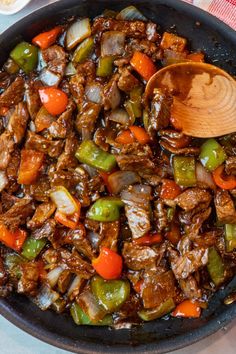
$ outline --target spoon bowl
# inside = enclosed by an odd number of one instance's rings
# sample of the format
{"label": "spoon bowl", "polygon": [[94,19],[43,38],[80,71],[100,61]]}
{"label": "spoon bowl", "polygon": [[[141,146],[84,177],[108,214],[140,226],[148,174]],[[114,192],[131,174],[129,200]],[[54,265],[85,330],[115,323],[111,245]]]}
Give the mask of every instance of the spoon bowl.
{"label": "spoon bowl", "polygon": [[173,96],[173,104],[171,114],[172,123],[178,129],[182,130],[184,134],[196,137],[207,138],[220,136],[231,133],[236,131],[236,81],[225,71],[213,65],[199,62],[185,62],[171,65],[170,65],[156,72],[150,79],[147,84],[145,93],[146,97],[151,97],[155,88],[160,88],[169,91]]}

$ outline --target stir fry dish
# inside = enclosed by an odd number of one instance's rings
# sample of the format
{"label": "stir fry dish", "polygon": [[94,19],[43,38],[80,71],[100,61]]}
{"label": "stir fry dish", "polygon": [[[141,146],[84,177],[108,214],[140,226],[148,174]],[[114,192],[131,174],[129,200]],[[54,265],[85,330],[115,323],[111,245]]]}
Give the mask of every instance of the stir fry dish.
{"label": "stir fry dish", "polygon": [[164,66],[185,61],[205,61],[203,52],[192,52],[187,46],[187,40],[174,33],[161,32],[157,24],[150,22],[135,6],[129,6],[118,13],[108,9],[96,19],[72,18],[39,34],[30,41],[22,41],[13,48],[0,73],[0,297],[8,297],[13,293],[24,294],[42,310],[54,310],[58,313],[68,313],[77,325],[108,325],[118,329],[164,317],[169,320],[173,317],[197,318],[203,314],[213,294],[233,278],[236,268],[236,133],[218,138],[198,139],[185,135],[177,129],[171,110],[173,98],[171,93],[156,88],[151,97],[145,94],[146,84],[155,72]]}

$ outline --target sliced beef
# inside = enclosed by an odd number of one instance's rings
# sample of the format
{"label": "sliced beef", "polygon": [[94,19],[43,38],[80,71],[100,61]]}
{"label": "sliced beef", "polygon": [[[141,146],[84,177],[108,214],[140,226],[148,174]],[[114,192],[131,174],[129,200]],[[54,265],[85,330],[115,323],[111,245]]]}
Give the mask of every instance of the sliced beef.
{"label": "sliced beef", "polygon": [[40,82],[38,81],[29,80],[26,84],[25,87],[26,87],[25,94],[26,101],[27,105],[28,111],[32,120],[34,121],[39,110],[41,106],[41,101],[39,95],[39,88],[42,86]]}
{"label": "sliced beef", "polygon": [[78,165],[78,161],[75,157],[75,153],[78,147],[78,140],[75,134],[74,133],[70,133],[65,141],[65,145],[64,152],[58,157],[57,166],[56,165],[57,170],[72,168],[74,168]]}
{"label": "sliced beef", "polygon": [[228,158],[227,159],[225,163],[225,170],[227,174],[232,175],[230,174],[236,175],[236,156],[232,156]]}
{"label": "sliced beef", "polygon": [[133,238],[139,238],[146,234],[150,230],[151,226],[150,219],[150,210],[151,190],[151,186],[141,185],[134,185],[136,186],[131,186],[126,190],[122,191],[121,198],[125,205],[125,213],[128,220],[129,227],[132,233]]}
{"label": "sliced beef", "polygon": [[200,148],[198,147],[190,147],[180,148],[176,148],[172,146],[166,141],[164,141],[160,140],[160,145],[166,150],[172,153],[172,154],[179,155],[199,155],[200,151]]}
{"label": "sliced beef", "polygon": [[[130,56],[132,56],[134,51],[140,51],[146,54],[147,55],[154,61],[162,59],[163,55],[163,53],[158,44],[146,39],[137,39],[131,38],[127,44],[125,50],[126,48],[126,52],[130,53]],[[128,60],[128,62],[127,65],[129,62]]]}
{"label": "sliced beef", "polygon": [[212,230],[204,233],[203,234],[199,234],[197,235],[193,238],[194,244],[197,247],[207,247],[214,246],[216,243],[217,239],[221,234],[221,230],[217,229],[216,230]]}
{"label": "sliced beef", "polygon": [[129,242],[125,242],[123,246],[122,253],[126,266],[130,269],[137,271],[144,269],[155,269],[159,258],[159,252],[155,249],[148,246],[140,246]]}
{"label": "sliced beef", "polygon": [[205,205],[209,206],[211,199],[211,194],[206,190],[199,188],[195,187],[197,188],[189,188],[175,198],[175,200],[178,206],[179,206],[186,211],[190,211],[197,207],[198,206]]}
{"label": "sliced beef", "polygon": [[169,271],[158,274],[151,274],[150,275],[148,271],[144,276],[144,281],[142,285],[141,293],[141,297],[143,301],[144,308],[148,309],[157,307],[159,306],[168,299],[176,297],[176,293],[175,280],[172,271]]}
{"label": "sliced beef", "polygon": [[183,212],[179,214],[179,218],[182,223],[185,224],[185,230],[191,239],[193,239],[198,235],[199,231],[203,224],[209,217],[213,208],[209,207],[205,209],[205,206],[202,207],[204,208],[199,211],[198,209],[196,212],[195,208],[193,211],[187,212]]}
{"label": "sliced beef", "polygon": [[49,176],[50,182],[51,187],[62,186],[70,190],[75,188],[81,181],[81,178],[79,173],[72,169],[67,169],[69,170],[65,170],[55,171],[49,172]]}
{"label": "sliced beef", "polygon": [[44,61],[46,64],[46,68],[43,69],[40,74],[40,78],[41,80],[44,84],[58,86],[64,74],[66,66],[66,54],[63,48],[57,45],[53,45],[48,48],[42,50],[42,57]]}
{"label": "sliced beef", "polygon": [[145,172],[146,174],[150,173],[154,173],[155,165],[150,159],[145,156],[129,155],[117,155],[116,158],[118,165],[121,170],[133,171],[140,172],[138,171]]}
{"label": "sliced beef", "polygon": [[154,206],[154,215],[157,226],[157,229],[160,231],[164,230],[167,227],[168,223],[167,215],[167,211],[164,205],[164,203],[163,201],[159,199],[160,200],[155,201]]}
{"label": "sliced beef", "polygon": [[1,71],[0,74],[0,90],[6,90],[9,86],[11,83],[11,77],[7,72]]}
{"label": "sliced beef", "polygon": [[224,190],[218,190],[216,191],[215,200],[215,205],[218,221],[224,223],[236,223],[236,212],[233,200],[230,195],[228,191]]}
{"label": "sliced beef", "polygon": [[53,238],[56,231],[56,222],[54,219],[50,219],[45,222],[44,223],[41,227],[37,228],[36,228],[32,231],[31,236],[36,239],[40,239],[45,238],[49,239],[49,240]]}
{"label": "sliced beef", "polygon": [[91,260],[94,258],[94,252],[89,241],[86,236],[84,228],[76,228],[78,229],[70,230],[67,234],[67,238],[69,238],[74,246],[75,246],[76,250],[87,258]]}
{"label": "sliced beef", "polygon": [[28,131],[27,140],[26,138],[25,148],[28,149],[38,150],[39,151],[49,155],[51,157],[58,157],[61,153],[63,148],[64,142],[60,140],[50,140],[38,134]]}
{"label": "sliced beef", "polygon": [[169,252],[170,256],[170,261],[172,270],[175,275],[176,279],[186,279],[191,274],[207,264],[208,260],[208,249],[199,247],[199,248],[194,249],[191,251],[187,252],[183,255],[179,255],[177,251],[171,249]]}
{"label": "sliced beef", "polygon": [[34,183],[36,184],[26,185],[24,185],[24,192],[31,197],[40,202],[45,202],[49,201],[51,187],[48,175],[44,174],[42,174],[36,179],[38,180]]}
{"label": "sliced beef", "polygon": [[7,177],[9,182],[7,187],[7,191],[10,193],[13,193],[17,191],[19,187],[18,183],[17,182],[18,175],[18,171],[20,164],[20,157],[21,159],[20,150],[17,148],[15,148],[11,155],[11,157],[6,170]]}
{"label": "sliced beef", "polygon": [[117,251],[117,245],[119,234],[120,227],[119,226],[119,221],[114,221],[116,222],[101,222],[100,225],[100,234],[102,237],[101,244],[100,242],[100,247],[106,247],[114,251]]}
{"label": "sliced beef", "polygon": [[12,207],[15,203],[19,201],[19,198],[7,192],[3,191],[2,190],[1,197],[1,205],[2,213],[4,213]]}
{"label": "sliced beef", "polygon": [[72,76],[69,82],[70,90],[76,104],[81,108],[84,101],[85,86],[84,88],[85,82],[84,78],[81,78],[81,76],[77,74],[76,74]]}
{"label": "sliced beef", "polygon": [[35,296],[37,294],[37,290],[39,275],[39,269],[37,263],[29,262],[25,263],[24,263],[20,266],[21,276],[20,280],[18,281],[17,288],[18,293],[23,293],[31,296]]}
{"label": "sliced beef", "polygon": [[199,288],[196,280],[194,276],[191,275],[187,277],[189,278],[183,279],[179,279],[179,284],[181,289],[186,297],[186,298],[191,299],[198,299],[202,297],[202,292],[200,288]]}
{"label": "sliced beef", "polygon": [[2,214],[0,214],[0,222],[4,224],[5,226],[11,230],[13,230],[17,229],[20,225],[24,225],[26,222],[27,218],[31,216],[33,214],[34,210],[34,204],[31,198],[26,197],[26,198],[19,199],[9,210]]}
{"label": "sliced beef", "polygon": [[26,130],[28,121],[29,119],[29,115],[26,104],[22,102],[21,102],[16,106],[14,111],[10,117],[7,129],[12,133],[14,141],[17,144],[21,142],[25,135]]}
{"label": "sliced beef", "polygon": [[82,258],[76,250],[73,250],[72,254],[68,257],[64,258],[62,258],[62,261],[69,270],[73,273],[75,273],[81,276],[86,279],[88,279],[95,273],[94,269],[90,263]]}
{"label": "sliced beef", "polygon": [[62,113],[58,119],[56,121],[52,122],[48,129],[49,132],[53,138],[56,138],[65,139],[68,135],[72,128],[73,123],[72,118],[73,111],[75,107],[73,103],[71,102],[70,102],[67,107],[66,111]]}
{"label": "sliced beef", "polygon": [[53,214],[55,212],[56,208],[53,202],[45,202],[37,206],[37,207],[33,216],[32,219],[27,222],[27,227],[32,229],[41,227]]}
{"label": "sliced beef", "polygon": [[13,152],[14,148],[14,141],[12,133],[6,131],[0,135],[0,170],[5,170],[7,167],[10,161],[11,157],[11,153]]}
{"label": "sliced beef", "polygon": [[126,93],[128,93],[133,90],[133,88],[137,87],[140,83],[139,82],[131,73],[128,69],[124,68],[125,69],[120,69],[121,73],[121,74],[118,81],[118,88]]}
{"label": "sliced beef", "polygon": [[87,139],[91,138],[93,131],[94,131],[96,122],[99,116],[100,111],[101,109],[101,105],[92,102],[88,102],[84,104],[82,109],[79,113],[76,119],[76,127],[78,131],[82,136],[83,138]]}
{"label": "sliced beef", "polygon": [[10,107],[15,105],[19,103],[23,100],[24,92],[24,80],[22,77],[18,76],[12,84],[1,94],[0,99],[0,107]]}
{"label": "sliced beef", "polygon": [[121,100],[121,96],[117,83],[118,78],[116,75],[111,78],[111,79],[105,87],[104,90],[104,108],[105,110],[109,110],[111,109],[113,110],[117,108],[120,104]]}

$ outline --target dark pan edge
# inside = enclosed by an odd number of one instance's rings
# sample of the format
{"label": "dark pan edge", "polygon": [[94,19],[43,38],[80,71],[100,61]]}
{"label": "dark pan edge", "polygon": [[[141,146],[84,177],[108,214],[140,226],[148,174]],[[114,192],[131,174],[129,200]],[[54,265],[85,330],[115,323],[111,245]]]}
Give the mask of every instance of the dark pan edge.
{"label": "dark pan edge", "polygon": [[[179,349],[192,344],[212,334],[229,323],[232,319],[236,317],[236,306],[234,305],[226,309],[223,313],[209,321],[203,326],[188,333],[188,335],[181,335],[162,341],[157,349],[155,344],[141,345],[138,347],[129,347],[125,346],[113,347],[105,347],[98,343],[95,345],[81,342],[79,348],[74,346],[71,340],[63,340],[54,336],[52,332],[42,329],[39,330],[36,326],[33,326],[18,314],[14,313],[11,307],[6,304],[4,300],[0,300],[0,314],[17,327],[40,340],[59,348],[77,353],[86,354],[94,353],[94,349],[98,353],[116,353],[127,352],[127,348],[130,352],[143,353],[166,353],[173,350]],[[236,40],[235,31],[215,17],[200,9],[189,4],[173,0],[164,0],[157,3],[174,8],[178,11],[184,10],[186,13],[193,14],[199,18],[199,21],[207,21],[210,25],[215,27],[218,32],[227,33],[227,37],[236,44]],[[18,22],[4,32],[0,37],[0,48],[1,46],[1,41],[5,41],[7,37],[11,36],[21,30],[23,24],[26,26],[39,17],[54,11],[64,10],[65,6],[69,7],[75,4],[75,0],[62,0],[62,1],[47,5],[35,11]],[[118,0],[113,0],[114,3]],[[136,3],[140,2],[137,0]],[[80,1],[85,2],[85,0]]]}

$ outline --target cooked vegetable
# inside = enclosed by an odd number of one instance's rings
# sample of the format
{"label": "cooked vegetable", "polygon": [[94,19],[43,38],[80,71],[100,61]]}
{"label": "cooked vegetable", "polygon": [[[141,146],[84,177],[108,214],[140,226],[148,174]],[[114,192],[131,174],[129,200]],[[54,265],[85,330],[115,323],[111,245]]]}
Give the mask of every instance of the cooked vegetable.
{"label": "cooked vegetable", "polygon": [[144,309],[138,312],[138,314],[141,319],[145,321],[150,321],[155,319],[160,318],[169,313],[174,309],[175,305],[175,304],[172,298],[171,298],[167,300],[166,301],[156,308],[152,309]]}
{"label": "cooked vegetable", "polygon": [[100,253],[98,257],[92,261],[93,266],[97,273],[105,279],[108,280],[116,279],[120,277],[121,275],[123,263],[122,261],[122,257],[118,254],[110,249],[106,247],[102,247]]}
{"label": "cooked vegetable", "polygon": [[76,74],[76,70],[72,62],[69,62],[69,63],[66,68],[65,71],[65,75],[68,76],[72,76]]}
{"label": "cooked vegetable", "polygon": [[160,197],[163,199],[174,199],[181,193],[181,189],[178,184],[175,183],[175,181],[167,179],[163,179],[162,182],[162,186],[160,194]]}
{"label": "cooked vegetable", "polygon": [[195,161],[194,157],[182,156],[174,156],[173,159],[173,166],[175,182],[180,186],[188,187],[195,186],[197,181],[196,180]]}
{"label": "cooked vegetable", "polygon": [[116,19],[123,20],[136,20],[147,21],[147,18],[134,6],[128,6],[122,10],[117,14]]}
{"label": "cooked vegetable", "polygon": [[53,269],[47,274],[47,278],[48,282],[52,289],[57,283],[60,275],[63,271],[63,268],[60,266],[57,267]]}
{"label": "cooked vegetable", "polygon": [[153,62],[146,54],[136,51],[133,56],[130,62],[130,63],[137,72],[142,76],[144,80],[148,81],[154,74],[157,70]]}
{"label": "cooked vegetable", "polygon": [[50,87],[46,87],[39,90],[39,92],[40,98],[42,103],[48,112],[53,115],[58,115],[64,112],[66,109],[68,102],[68,98],[66,94],[61,90],[56,88]]}
{"label": "cooked vegetable", "polygon": [[50,196],[52,200],[55,204],[57,207],[58,211],[66,215],[72,215],[79,212],[79,205],[66,188],[62,186],[57,186],[51,191]]}
{"label": "cooked vegetable", "polygon": [[99,199],[92,205],[87,214],[87,217],[92,220],[100,221],[105,222],[115,221],[119,219],[120,215],[120,209],[123,205],[122,201],[118,198],[112,197],[105,197]]}
{"label": "cooked vegetable", "polygon": [[138,245],[154,245],[159,243],[162,242],[163,238],[162,238],[161,234],[157,233],[153,234],[148,234],[144,236],[134,240],[134,243]]}
{"label": "cooked vegetable", "polygon": [[91,288],[93,293],[99,302],[104,308],[104,309],[110,313],[117,311],[128,298],[130,293],[130,285],[128,281],[118,280],[111,280],[107,281],[98,276],[94,276],[91,281]]}
{"label": "cooked vegetable", "polygon": [[177,52],[182,52],[185,50],[186,44],[186,39],[182,37],[176,35],[172,33],[164,32],[160,45],[162,49],[171,49]]}
{"label": "cooked vegetable", "polygon": [[225,235],[226,251],[228,252],[232,252],[235,248],[236,250],[236,224],[226,224],[225,227]]}
{"label": "cooked vegetable", "polygon": [[202,188],[202,186],[207,187],[208,187],[214,190],[216,189],[216,185],[212,176],[211,172],[207,171],[206,169],[201,163],[197,162],[196,165],[196,174],[197,184],[199,184]]}
{"label": "cooked vegetable", "polygon": [[15,61],[10,58],[8,58],[8,59],[4,65],[4,69],[5,69],[7,73],[12,74],[16,74],[18,73],[20,69],[18,65],[17,65]]}
{"label": "cooked vegetable", "polygon": [[38,59],[38,49],[34,46],[26,42],[21,42],[11,51],[10,56],[19,67],[27,74],[28,74],[32,71],[37,67]]}
{"label": "cooked vegetable", "polygon": [[27,259],[30,260],[32,260],[36,258],[45,246],[47,241],[45,238],[41,239],[35,239],[31,237],[28,237],[25,242],[22,249],[21,255]]}
{"label": "cooked vegetable", "polygon": [[54,44],[58,36],[61,32],[62,31],[62,27],[61,26],[57,26],[49,31],[41,33],[32,39],[32,43],[35,45],[37,45],[42,49],[46,49],[52,45],[53,44]]}
{"label": "cooked vegetable", "polygon": [[208,171],[213,171],[225,161],[227,157],[225,153],[223,148],[221,146],[215,139],[211,138],[202,144],[201,148],[201,152],[199,156],[200,160],[204,167],[206,167]]}
{"label": "cooked vegetable", "polygon": [[185,300],[178,305],[172,313],[172,316],[177,317],[192,318],[196,318],[200,317],[201,313],[201,309],[198,303],[196,303],[190,300]]}
{"label": "cooked vegetable", "polygon": [[127,124],[128,126],[130,121],[129,116],[125,110],[121,108],[116,108],[118,109],[113,110],[109,116],[109,119],[113,121],[126,126]]}
{"label": "cooked vegetable", "polygon": [[112,318],[110,315],[106,315],[103,319],[97,322],[93,322],[85,313],[79,305],[76,302],[72,303],[70,310],[71,314],[71,315],[74,321],[77,325],[90,325],[105,326],[109,326],[113,324]]}
{"label": "cooked vegetable", "polygon": [[219,285],[224,281],[225,277],[225,270],[224,265],[220,256],[215,247],[211,247],[209,250],[207,268],[212,280],[217,287]]}
{"label": "cooked vegetable", "polygon": [[213,178],[217,186],[223,189],[229,190],[227,189],[232,189],[236,188],[236,176],[234,175],[223,175],[224,169],[224,165],[221,165],[214,170],[212,174],[213,174]]}
{"label": "cooked vegetable", "polygon": [[117,171],[115,172],[110,174],[107,179],[107,183],[109,184],[109,188],[112,194],[119,194],[124,188],[129,186],[130,185],[141,182],[140,181],[140,178],[138,174],[136,172],[130,171]]}
{"label": "cooked vegetable", "polygon": [[35,119],[35,126],[36,132],[40,132],[45,129],[49,128],[51,124],[54,120],[54,117],[48,112],[44,106],[42,106],[38,112]]}
{"label": "cooked vegetable", "polygon": [[0,223],[0,242],[4,243],[6,246],[14,250],[19,251],[20,251],[25,240],[27,235],[25,231],[20,229],[16,230],[17,231],[12,232],[5,227],[4,224]]}
{"label": "cooked vegetable", "polygon": [[8,184],[8,179],[6,174],[5,171],[0,171],[0,193]]}
{"label": "cooked vegetable", "polygon": [[37,295],[33,298],[33,302],[42,310],[44,311],[48,309],[53,303],[57,301],[60,295],[56,292],[51,289],[48,285],[43,285],[40,289]]}
{"label": "cooked vegetable", "polygon": [[78,43],[82,42],[85,38],[90,37],[91,33],[90,21],[87,17],[83,19],[79,19],[72,24],[67,31],[66,36],[66,45],[68,50],[70,50],[74,48]]}
{"label": "cooked vegetable", "polygon": [[106,77],[111,75],[112,73],[114,58],[114,56],[103,56],[105,57],[100,57],[98,63],[96,74],[97,76],[102,77]]}
{"label": "cooked vegetable", "polygon": [[144,128],[137,126],[130,126],[129,128],[131,132],[137,141],[141,144],[146,144],[150,141],[150,137],[149,136],[145,130]]}
{"label": "cooked vegetable", "polygon": [[122,131],[115,139],[117,143],[124,144],[132,144],[134,141],[134,137],[130,130],[126,130]]}
{"label": "cooked vegetable", "polygon": [[28,185],[34,183],[38,177],[39,171],[43,163],[44,159],[44,153],[34,150],[25,149],[21,151],[21,160],[19,169],[18,174],[18,183]]}
{"label": "cooked vegetable", "polygon": [[107,31],[102,34],[101,45],[101,57],[122,55],[124,50],[125,40],[125,35],[123,32],[117,31]]}
{"label": "cooked vegetable", "polygon": [[83,141],[76,153],[75,155],[78,160],[82,163],[85,163],[91,166],[100,170],[108,172],[110,171],[114,168],[116,164],[116,160],[114,156],[104,151],[96,145],[93,141],[89,140],[85,141]]}
{"label": "cooked vegetable", "polygon": [[79,45],[76,49],[73,55],[72,60],[73,63],[81,63],[89,57],[89,56],[92,52],[94,45],[94,41],[92,37],[88,37],[90,38],[87,38],[81,43]]}
{"label": "cooked vegetable", "polygon": [[86,85],[85,90],[85,94],[88,100],[95,103],[100,104],[102,104],[103,100],[103,87],[98,83],[90,83]]}
{"label": "cooked vegetable", "polygon": [[131,116],[134,115],[134,118],[141,118],[142,116],[142,98],[143,88],[140,86],[135,86],[130,93],[130,100],[127,102],[130,102],[132,112]]}

